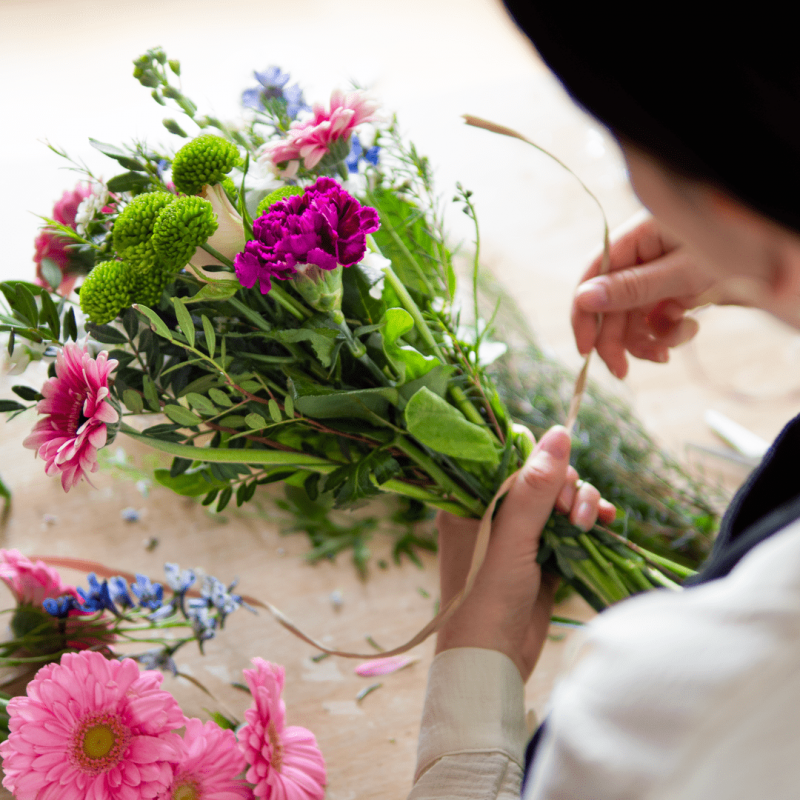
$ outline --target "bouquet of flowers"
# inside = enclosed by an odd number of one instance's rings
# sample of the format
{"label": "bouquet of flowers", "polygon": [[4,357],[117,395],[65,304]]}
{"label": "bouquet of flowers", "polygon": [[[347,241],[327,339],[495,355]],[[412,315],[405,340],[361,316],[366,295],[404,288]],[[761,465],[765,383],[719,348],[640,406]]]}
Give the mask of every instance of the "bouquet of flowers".
{"label": "bouquet of flowers", "polygon": [[[216,712],[209,721],[186,717],[173,696],[161,688],[162,674],[155,668],[179,674],[172,656],[191,640],[202,646],[223,625],[226,616],[247,603],[215,578],[205,575],[200,592],[192,589],[196,575],[171,563],[165,566],[169,600],[162,585],[139,575],[131,582],[118,575],[101,581],[90,572],[88,591],[65,584],[56,570],[39,560],[33,562],[16,551],[0,550],[0,579],[9,587],[16,601],[11,623],[13,638],[0,647],[0,667],[34,667],[23,697],[0,694],[0,752],[3,763],[3,785],[18,798],[75,797],[187,800],[281,796],[306,800],[323,797],[327,770],[313,733],[300,726],[286,726],[286,709],[281,697],[285,679],[285,669],[256,657],[243,675],[253,700],[241,723]],[[114,650],[120,644],[155,642],[162,645],[131,658]],[[162,638],[166,629],[189,629],[178,639]]]}
{"label": "bouquet of flowers", "polygon": [[[383,492],[463,516],[482,517],[502,483],[519,468],[533,447],[528,429],[518,424],[489,374],[490,363],[505,349],[491,340],[496,306],[488,323],[480,317],[478,247],[472,265],[472,298],[463,303],[428,163],[362,91],[334,92],[327,106],[307,107],[301,91],[277,68],[257,74],[261,87],[244,93],[245,116],[234,124],[201,114],[179,87],[180,65],[156,48],[135,61],[134,75],[161,105],[173,103],[199,131],[191,137],[174,119],[164,120],[167,130],[186,141],[175,152],[141,143],[123,147],[91,141],[122,170],[105,182],[90,173],[74,226],[54,216],[45,223],[74,259],[92,267],[79,286],[79,306],[64,291],[65,270],[44,260],[36,284],[13,280],[0,285],[9,309],[0,316],[0,329],[9,333],[8,351],[26,347],[26,358],[47,358],[51,375],[41,390],[15,386],[19,400],[3,400],[0,409],[16,414],[35,403],[41,418],[26,441],[67,490],[97,469],[97,452],[121,433],[173,457],[171,467],[157,472],[159,483],[217,509],[250,501],[259,487],[282,480],[310,498],[331,497],[336,508],[351,508]],[[540,559],[598,608],[657,585],[674,588],[692,569],[611,529],[578,530],[556,514],[546,527]],[[471,193],[458,186],[456,199],[477,226]]]}

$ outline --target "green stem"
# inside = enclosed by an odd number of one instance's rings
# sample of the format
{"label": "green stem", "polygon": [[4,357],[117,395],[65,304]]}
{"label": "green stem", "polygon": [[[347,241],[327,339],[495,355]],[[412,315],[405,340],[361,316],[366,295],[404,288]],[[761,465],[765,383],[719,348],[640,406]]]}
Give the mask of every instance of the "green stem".
{"label": "green stem", "polygon": [[267,331],[273,331],[273,326],[265,320],[262,316],[234,297],[226,301],[235,308],[238,312],[244,316],[255,325],[262,330]]}
{"label": "green stem", "polygon": [[229,259],[207,243],[200,246],[206,251],[220,262],[231,270],[235,270],[234,263]]}
{"label": "green stem", "polygon": [[609,560],[620,567],[633,583],[636,586],[637,590],[648,591],[653,588],[651,583],[644,575],[640,567],[629,559],[625,558],[608,547],[598,543],[598,548],[603,555]]}
{"label": "green stem", "polygon": [[310,311],[296,302],[283,288],[273,283],[271,290],[268,294],[278,303],[301,321],[312,316]]}
{"label": "green stem", "polygon": [[605,572],[616,587],[625,597],[630,593],[620,579],[616,571],[606,559],[605,559],[587,533],[581,533],[577,536],[577,540],[589,554],[592,559],[603,572]]}
{"label": "green stem", "polygon": [[416,463],[444,490],[457,499],[462,506],[470,511],[474,516],[479,517],[483,515],[485,508],[482,502],[473,497],[456,484],[441,468],[436,462],[404,437],[398,437],[393,444]]}

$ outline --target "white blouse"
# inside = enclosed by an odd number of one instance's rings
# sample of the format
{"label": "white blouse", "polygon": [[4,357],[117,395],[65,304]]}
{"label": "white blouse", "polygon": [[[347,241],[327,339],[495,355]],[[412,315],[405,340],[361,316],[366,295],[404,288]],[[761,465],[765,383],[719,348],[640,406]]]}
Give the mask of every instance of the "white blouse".
{"label": "white blouse", "polygon": [[[547,727],[526,786],[524,800],[795,800],[800,797],[800,521],[762,542],[742,559],[729,576],[676,594],[663,590],[628,600],[605,612],[588,625],[574,665],[553,691]],[[432,663],[419,743],[417,774],[409,800],[519,800],[527,733],[524,720],[523,685],[516,667],[506,656],[494,651],[466,648],[442,652]]]}

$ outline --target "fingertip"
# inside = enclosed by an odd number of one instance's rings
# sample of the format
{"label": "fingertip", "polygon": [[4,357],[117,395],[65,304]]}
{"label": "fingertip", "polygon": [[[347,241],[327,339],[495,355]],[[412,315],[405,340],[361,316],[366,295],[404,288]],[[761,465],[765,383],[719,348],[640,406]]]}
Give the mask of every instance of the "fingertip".
{"label": "fingertip", "polygon": [[571,447],[571,440],[569,432],[563,426],[557,425],[548,430],[540,440],[537,450],[545,452],[557,460],[563,460],[569,456]]}
{"label": "fingertip", "polygon": [[576,291],[574,300],[576,305],[580,310],[594,313],[605,311],[609,305],[609,292],[605,281],[600,278],[593,278],[579,285]]}

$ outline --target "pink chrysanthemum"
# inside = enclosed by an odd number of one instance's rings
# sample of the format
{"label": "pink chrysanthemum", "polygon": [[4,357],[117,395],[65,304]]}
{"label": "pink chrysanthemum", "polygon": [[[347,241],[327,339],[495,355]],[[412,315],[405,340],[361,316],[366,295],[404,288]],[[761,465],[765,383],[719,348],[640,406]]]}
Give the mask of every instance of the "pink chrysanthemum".
{"label": "pink chrysanthemum", "polygon": [[299,726],[285,727],[285,706],[280,696],[284,683],[284,668],[255,657],[252,661],[255,669],[243,671],[255,702],[245,713],[246,725],[239,731],[239,743],[248,765],[246,779],[253,784],[255,796],[275,800],[319,800],[323,798],[326,779],[325,763],[313,733]]}
{"label": "pink chrysanthemum", "polygon": [[247,767],[233,731],[223,729],[213,722],[202,723],[199,719],[189,719],[186,723],[186,730],[182,740],[182,756],[175,770],[175,776],[168,790],[160,796],[158,800],[246,800],[253,797],[252,789],[238,776]]}
{"label": "pink chrysanthemum", "polygon": [[78,601],[79,595],[74,587],[63,583],[58,572],[40,560],[33,562],[16,550],[0,549],[0,578],[8,587],[14,595],[17,603],[41,607],[44,600],[49,598],[56,599],[65,595],[71,595]]}
{"label": "pink chrysanthemum", "polygon": [[172,731],[185,725],[184,716],[172,695],[160,689],[161,673],[140,671],[134,660],[110,661],[95,651],[63,655],[61,663],[44,666],[28,686],[27,696],[12,699],[8,705],[10,736],[0,747],[4,774],[3,784],[19,800],[138,800],[157,797],[172,783],[175,765],[180,759],[180,737]]}
{"label": "pink chrysanthemum", "polygon": [[42,389],[43,399],[38,403],[37,410],[46,417],[37,422],[31,433],[23,442],[24,447],[35,450],[46,462],[46,473],[52,476],[60,473],[63,489],[68,491],[89,473],[97,470],[97,450],[105,445],[107,440],[107,425],[118,422],[119,414],[109,401],[108,376],[117,365],[117,360],[108,360],[106,352],[101,352],[96,359],[91,358],[84,345],[72,343],[65,345],[55,361],[56,377],[47,380]]}
{"label": "pink chrysanthemum", "polygon": [[262,151],[264,158],[276,165],[292,161],[302,160],[306,169],[313,169],[328,152],[333,144],[339,140],[347,138],[358,125],[374,120],[378,104],[369,100],[363,92],[355,91],[345,94],[338,90],[332,93],[329,111],[317,104],[313,109],[313,119],[303,122],[295,121],[291,125],[285,140],[267,143]]}
{"label": "pink chrysanthemum", "polygon": [[268,210],[253,222],[254,239],[246,243],[244,252],[237,255],[234,262],[237,277],[242,284],[250,289],[258,281],[262,294],[271,290],[271,279],[288,280],[303,269],[303,265],[311,265],[330,271],[340,265],[346,267],[356,264],[363,259],[366,249],[366,236],[379,228],[380,220],[377,211],[369,206],[363,206],[336,181],[327,177],[321,177],[301,195],[290,196],[271,205]]}

